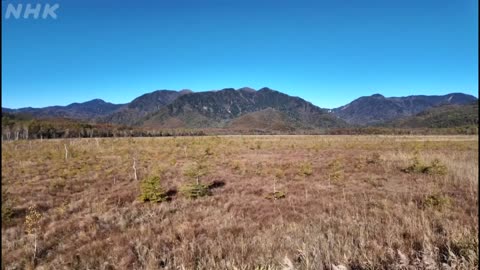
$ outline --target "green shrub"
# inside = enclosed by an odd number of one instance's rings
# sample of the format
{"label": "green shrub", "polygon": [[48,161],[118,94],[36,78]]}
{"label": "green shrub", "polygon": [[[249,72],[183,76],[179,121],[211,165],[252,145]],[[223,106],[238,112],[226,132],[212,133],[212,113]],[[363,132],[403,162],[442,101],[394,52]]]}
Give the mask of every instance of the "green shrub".
{"label": "green shrub", "polygon": [[443,210],[443,209],[451,204],[451,199],[447,196],[446,196],[439,194],[433,194],[431,195],[430,195],[425,198],[423,203],[424,207],[429,208],[433,208],[439,210]]}
{"label": "green shrub", "polygon": [[39,231],[40,227],[40,220],[43,216],[38,212],[36,207],[34,206],[30,206],[27,213],[25,217],[25,231],[29,234],[35,234]]}
{"label": "green shrub", "polygon": [[8,224],[13,216],[13,210],[10,204],[11,203],[2,203],[1,211],[2,217],[2,224]]}
{"label": "green shrub", "polygon": [[417,155],[415,155],[412,159],[412,164],[403,170],[404,172],[411,173],[422,173],[432,175],[445,175],[447,172],[447,167],[441,163],[438,159],[434,159],[430,165],[426,165],[421,161]]}
{"label": "green shrub", "polygon": [[13,210],[12,205],[9,199],[9,194],[6,190],[2,190],[2,205],[1,209],[2,219],[2,224],[8,224],[13,216]]}
{"label": "green shrub", "polygon": [[198,184],[201,177],[206,175],[209,173],[209,169],[207,165],[203,162],[199,161],[194,163],[187,166],[184,172],[184,175],[196,181],[197,183]]}
{"label": "green shrub", "polygon": [[189,198],[193,199],[205,196],[210,195],[210,191],[207,185],[205,185],[197,183],[190,183],[180,187],[180,193],[181,193],[188,198]]}
{"label": "green shrub", "polygon": [[431,163],[432,164],[424,169],[424,173],[426,173],[432,175],[446,175],[447,171],[447,169],[445,165],[441,164],[441,162],[437,159],[436,159]]}
{"label": "green shrub", "polygon": [[280,168],[278,168],[274,170],[274,174],[276,179],[281,179],[285,178],[286,174],[284,170]]}
{"label": "green shrub", "polygon": [[307,162],[305,162],[300,165],[299,172],[300,176],[309,176],[313,174],[313,170],[311,164]]}
{"label": "green shrub", "polygon": [[474,237],[468,238],[470,237],[464,237],[464,238],[456,240],[451,243],[451,247],[450,247],[453,253],[475,264],[478,264],[479,253],[478,244],[478,239]]}
{"label": "green shrub", "polygon": [[207,147],[205,150],[205,155],[209,156],[214,154],[210,147]]}
{"label": "green shrub", "polygon": [[423,173],[426,167],[420,160],[418,156],[416,154],[412,159],[412,164],[403,170],[406,172],[411,173]]}
{"label": "green shrub", "polygon": [[141,191],[140,197],[141,202],[142,201],[159,202],[164,201],[167,199],[167,195],[165,190],[163,188],[160,183],[160,178],[157,176],[151,176],[141,181],[140,187]]}
{"label": "green shrub", "polygon": [[330,180],[337,181],[342,180],[344,176],[343,164],[342,163],[339,159],[335,159],[335,160],[331,162],[328,166],[329,171],[329,175],[328,175]]}

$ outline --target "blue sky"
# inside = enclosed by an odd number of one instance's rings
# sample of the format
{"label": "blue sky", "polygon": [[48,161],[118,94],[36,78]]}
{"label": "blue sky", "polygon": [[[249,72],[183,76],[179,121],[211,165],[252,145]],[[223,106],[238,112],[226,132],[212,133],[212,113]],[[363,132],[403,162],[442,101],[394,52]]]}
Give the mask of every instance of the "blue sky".
{"label": "blue sky", "polygon": [[144,93],[160,89],[205,91],[230,87],[237,88],[249,86],[257,89],[266,86],[295,96],[299,96],[321,107],[330,108],[341,106],[360,96],[380,93],[386,96],[402,96],[414,94],[444,94],[452,92],[462,92],[478,96],[478,2],[474,0],[361,0],[290,1],[244,0],[172,0],[154,1],[62,0],[40,1],[42,3],[58,4],[57,19],[5,19],[6,5],[20,3],[38,3],[39,1],[2,0],[2,106],[13,108],[32,106],[65,105],[97,98],[116,103],[125,103]]}

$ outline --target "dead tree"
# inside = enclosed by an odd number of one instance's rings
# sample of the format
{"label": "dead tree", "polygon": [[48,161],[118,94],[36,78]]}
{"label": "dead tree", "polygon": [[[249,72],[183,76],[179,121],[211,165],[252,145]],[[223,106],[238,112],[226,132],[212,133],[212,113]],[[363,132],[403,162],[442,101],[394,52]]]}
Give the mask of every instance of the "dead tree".
{"label": "dead tree", "polygon": [[138,181],[137,174],[136,165],[136,161],[134,157],[133,162],[134,177],[135,181]]}
{"label": "dead tree", "polygon": [[68,151],[67,146],[68,145],[64,144],[65,154],[65,159],[67,162],[68,158]]}

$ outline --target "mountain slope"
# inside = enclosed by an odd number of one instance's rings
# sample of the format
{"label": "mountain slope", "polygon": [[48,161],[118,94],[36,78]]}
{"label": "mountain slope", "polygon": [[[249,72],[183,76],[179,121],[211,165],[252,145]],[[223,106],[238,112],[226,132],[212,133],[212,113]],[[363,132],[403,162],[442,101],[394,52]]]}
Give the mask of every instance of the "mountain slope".
{"label": "mountain slope", "polygon": [[249,129],[262,130],[268,130],[289,131],[294,130],[301,127],[301,125],[293,119],[287,116],[287,114],[276,110],[271,108],[268,108],[263,110],[246,114],[236,118],[230,121],[227,126],[232,129],[245,130]]}
{"label": "mountain slope", "polygon": [[171,103],[180,96],[187,94],[192,92],[189,90],[176,91],[170,90],[158,90],[153,92],[145,94],[135,99],[131,102],[117,111],[109,115],[102,117],[97,120],[100,122],[104,122],[128,125],[132,125],[136,124],[148,115],[155,112],[159,110],[163,107]]}
{"label": "mountain slope", "polygon": [[414,116],[412,116],[396,120],[386,124],[388,126],[404,128],[448,128],[470,126],[478,126],[479,120],[478,102],[474,104],[462,105],[445,105],[431,108]]}
{"label": "mountain slope", "polygon": [[[300,128],[314,128],[339,127],[347,125],[343,121],[337,118],[326,110],[318,107],[300,98],[289,96],[280,92],[267,88],[263,88],[257,91],[247,88],[243,88],[236,90],[232,88],[227,88],[219,91],[200,92],[181,96],[171,104],[163,108],[158,112],[148,117],[145,122],[146,126],[169,127],[172,125],[193,128],[197,128],[212,127],[221,128],[229,126],[231,121],[247,114],[262,111],[268,109],[272,109],[282,114],[282,117],[276,119],[288,119],[288,122],[296,122]],[[235,121],[231,124],[235,125]]]}
{"label": "mountain slope", "polygon": [[29,107],[25,108],[15,109],[2,108],[2,112],[3,111],[16,114],[20,113],[24,114],[28,114],[36,118],[47,118],[58,117],[89,120],[109,114],[117,110],[123,106],[122,104],[114,104],[106,102],[100,99],[95,99],[93,100],[81,103],[73,103],[69,105],[65,106],[53,106],[41,108],[33,108]]}
{"label": "mountain slope", "polygon": [[28,108],[14,109],[2,108],[2,112],[6,112],[18,115],[29,115],[35,118],[66,118],[82,120],[91,122],[108,123],[132,126],[141,126],[161,128],[209,128],[286,130],[375,125],[413,127],[442,127],[457,126],[461,124],[478,123],[478,118],[473,117],[474,108],[461,106],[441,106],[452,105],[479,104],[476,97],[459,93],[454,93],[442,96],[415,96],[387,98],[379,94],[359,98],[344,106],[331,110],[322,109],[298,97],[293,97],[268,88],[263,88],[257,91],[251,88],[245,87],[239,89],[227,88],[223,90],[193,93],[189,90],[176,91],[170,90],[158,90],[141,96],[126,104],[113,104],[97,99],[82,103],[73,103],[67,106],[53,106],[42,108]]}
{"label": "mountain slope", "polygon": [[389,121],[400,118],[414,115],[432,107],[447,104],[460,104],[458,105],[468,104],[477,101],[477,98],[473,96],[459,93],[453,93],[448,95],[438,96],[426,96],[422,95],[402,97],[395,97],[387,98],[379,94],[365,97],[361,97],[344,106],[332,110],[333,113],[350,124],[357,125],[367,125],[383,123]]}

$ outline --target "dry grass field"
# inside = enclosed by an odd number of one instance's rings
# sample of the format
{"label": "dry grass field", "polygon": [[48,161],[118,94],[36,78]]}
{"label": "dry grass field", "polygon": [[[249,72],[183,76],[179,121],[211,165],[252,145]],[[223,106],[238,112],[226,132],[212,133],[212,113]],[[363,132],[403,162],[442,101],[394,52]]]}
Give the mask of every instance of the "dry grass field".
{"label": "dry grass field", "polygon": [[215,137],[122,138],[20,141],[2,142],[2,269],[308,269],[476,269],[478,265],[478,136],[220,136]]}

